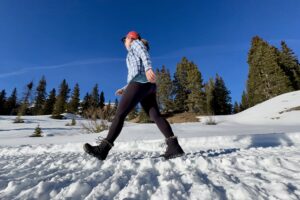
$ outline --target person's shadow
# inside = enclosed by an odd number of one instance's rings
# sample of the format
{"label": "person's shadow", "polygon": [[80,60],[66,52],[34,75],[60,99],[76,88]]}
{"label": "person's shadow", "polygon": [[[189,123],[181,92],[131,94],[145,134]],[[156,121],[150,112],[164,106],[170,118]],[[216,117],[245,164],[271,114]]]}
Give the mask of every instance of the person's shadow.
{"label": "person's shadow", "polygon": [[[241,150],[238,148],[230,148],[226,149],[215,149],[203,150],[192,152],[188,152],[186,153],[181,157],[186,158],[192,158],[201,156],[202,157],[215,157],[226,154],[229,154]],[[156,155],[144,156],[143,155],[131,158],[131,160],[136,160],[149,159],[164,159],[162,155],[160,155],[157,153],[152,153]]]}

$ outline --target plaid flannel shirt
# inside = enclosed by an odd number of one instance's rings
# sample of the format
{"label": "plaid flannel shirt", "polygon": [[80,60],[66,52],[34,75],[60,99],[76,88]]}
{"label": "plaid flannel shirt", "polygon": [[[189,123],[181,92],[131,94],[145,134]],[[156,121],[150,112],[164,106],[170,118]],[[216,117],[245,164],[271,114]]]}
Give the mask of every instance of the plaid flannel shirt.
{"label": "plaid flannel shirt", "polygon": [[125,90],[131,80],[136,76],[140,74],[141,74],[145,76],[145,72],[150,69],[152,68],[150,57],[150,56],[145,46],[142,41],[138,40],[134,40],[131,44],[130,48],[129,48],[126,60],[127,67],[128,69],[127,83],[123,88],[121,88]]}

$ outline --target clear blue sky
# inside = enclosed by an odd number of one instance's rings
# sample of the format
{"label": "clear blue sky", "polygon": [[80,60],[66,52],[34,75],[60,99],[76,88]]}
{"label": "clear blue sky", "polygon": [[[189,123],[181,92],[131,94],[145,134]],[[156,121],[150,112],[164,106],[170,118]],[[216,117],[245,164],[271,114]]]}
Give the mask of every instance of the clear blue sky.
{"label": "clear blue sky", "polygon": [[298,56],[300,56],[300,0],[251,0],[247,1],[237,0],[218,0],[206,1],[202,0],[188,1],[179,0],[161,1],[152,0],[144,1],[123,0],[118,1],[100,0],[81,1],[77,0],[0,0],[0,89],[7,89],[8,95],[16,86],[20,95],[26,84],[32,80],[37,83],[42,75],[46,75],[48,91],[54,87],[56,88],[65,77],[72,89],[76,82],[80,84],[82,96],[98,83],[99,89],[104,91],[107,102],[119,97],[114,95],[115,91],[126,84],[127,70],[125,59],[126,51],[119,39],[129,31],[134,30],[140,32],[142,36],[150,41],[151,48],[150,53],[154,69],[165,65],[173,74],[176,68],[176,64],[185,56],[197,64],[205,81],[217,73],[223,77],[228,88],[231,92],[232,100],[240,101],[241,94],[246,85],[248,71],[247,56],[252,36],[258,35],[272,44],[278,46],[281,40],[285,40]]}

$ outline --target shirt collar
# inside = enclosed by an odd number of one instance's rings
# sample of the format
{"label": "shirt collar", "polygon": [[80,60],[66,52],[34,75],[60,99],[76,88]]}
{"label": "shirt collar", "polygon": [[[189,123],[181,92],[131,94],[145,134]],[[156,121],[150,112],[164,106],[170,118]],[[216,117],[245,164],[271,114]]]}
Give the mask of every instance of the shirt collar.
{"label": "shirt collar", "polygon": [[134,46],[139,42],[137,38],[136,40],[134,40],[131,44],[129,48],[129,52],[133,47]]}

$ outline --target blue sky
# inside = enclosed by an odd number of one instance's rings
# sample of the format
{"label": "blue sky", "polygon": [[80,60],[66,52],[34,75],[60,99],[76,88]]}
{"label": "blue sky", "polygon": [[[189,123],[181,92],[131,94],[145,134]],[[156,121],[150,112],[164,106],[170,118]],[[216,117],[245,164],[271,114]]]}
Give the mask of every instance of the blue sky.
{"label": "blue sky", "polygon": [[98,82],[100,91],[104,91],[106,100],[113,101],[120,96],[114,96],[115,91],[126,84],[127,70],[125,59],[127,53],[123,45],[120,41],[121,37],[131,30],[139,31],[141,36],[149,40],[151,46],[150,55],[155,69],[165,65],[173,74],[179,61],[184,56],[196,63],[206,81],[217,73],[223,77],[226,85],[231,92],[232,101],[240,101],[242,92],[245,88],[248,71],[247,56],[252,36],[258,35],[275,46],[279,46],[281,40],[285,40],[298,56],[300,55],[300,0],[251,0],[247,1],[237,0],[214,0],[210,1],[198,0],[192,1],[174,0],[128,1],[91,0],[87,1],[71,0],[0,0],[0,90],[6,89],[8,95],[16,86],[20,95],[27,83],[32,80],[37,84],[42,75],[46,75],[48,92],[54,87],[56,88],[65,77],[72,89],[77,81],[81,88],[81,96],[90,91],[94,85]]}

